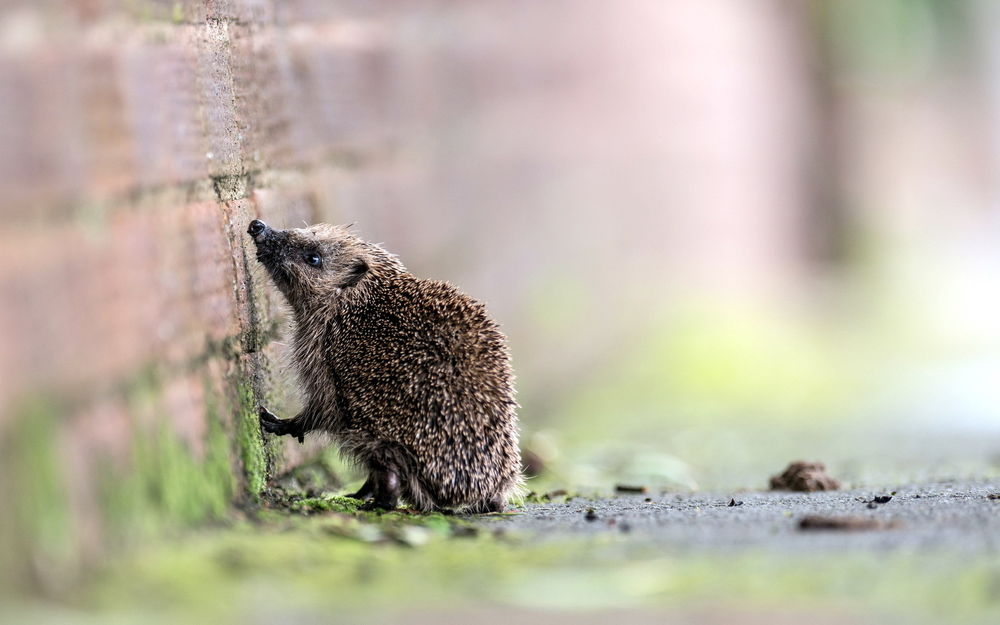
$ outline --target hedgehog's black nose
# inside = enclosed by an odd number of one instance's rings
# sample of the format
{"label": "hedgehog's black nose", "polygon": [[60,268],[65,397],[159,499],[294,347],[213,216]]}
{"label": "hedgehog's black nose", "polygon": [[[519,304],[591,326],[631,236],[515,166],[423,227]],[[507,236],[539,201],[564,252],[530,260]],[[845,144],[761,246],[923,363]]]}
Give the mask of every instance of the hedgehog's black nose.
{"label": "hedgehog's black nose", "polygon": [[266,231],[268,227],[263,221],[256,219],[250,223],[247,231],[251,236],[256,237]]}

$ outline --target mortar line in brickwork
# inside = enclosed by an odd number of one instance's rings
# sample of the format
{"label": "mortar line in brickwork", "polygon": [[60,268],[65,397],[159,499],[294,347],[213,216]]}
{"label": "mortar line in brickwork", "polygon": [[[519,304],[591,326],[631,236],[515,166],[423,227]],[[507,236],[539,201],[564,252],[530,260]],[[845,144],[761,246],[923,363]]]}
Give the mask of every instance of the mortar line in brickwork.
{"label": "mortar line in brickwork", "polygon": [[[85,195],[72,201],[55,202],[47,206],[38,206],[23,223],[18,212],[8,218],[16,225],[27,223],[41,223],[47,226],[80,219],[107,218],[124,211],[137,210],[144,206],[177,205],[179,196],[184,204],[210,201],[223,202],[249,198],[256,189],[280,189],[282,179],[309,174],[324,167],[330,167],[348,171],[357,171],[369,165],[385,162],[389,159],[380,158],[381,150],[374,151],[343,147],[337,147],[323,152],[312,161],[291,167],[254,169],[238,174],[212,176],[173,183],[156,183],[138,186],[124,191],[102,195]],[[218,183],[227,180],[245,183],[242,194],[225,195]]]}
{"label": "mortar line in brickwork", "polygon": [[216,200],[221,203],[229,202],[247,198],[252,194],[255,188],[255,179],[260,170],[255,170],[237,174],[210,176]]}
{"label": "mortar line in brickwork", "polygon": [[228,26],[241,26],[248,27],[264,25],[269,26],[277,26],[281,24],[275,19],[263,20],[247,20],[239,17],[223,16],[207,17],[201,20],[171,20],[172,24],[187,26],[204,26],[208,24],[225,24]]}
{"label": "mortar line in brickwork", "polygon": [[[38,396],[59,397],[61,405],[67,408],[81,408],[110,398],[127,396],[133,389],[145,383],[152,376],[161,381],[169,380],[199,372],[215,357],[239,367],[242,366],[241,356],[246,353],[242,348],[243,332],[218,339],[207,339],[205,349],[184,359],[169,361],[158,359],[148,360],[132,368],[133,373],[102,385],[87,384],[82,387],[41,385],[23,389],[1,409],[11,409],[28,398]],[[264,327],[257,323],[257,351],[273,342],[280,334],[278,320],[273,320]]]}

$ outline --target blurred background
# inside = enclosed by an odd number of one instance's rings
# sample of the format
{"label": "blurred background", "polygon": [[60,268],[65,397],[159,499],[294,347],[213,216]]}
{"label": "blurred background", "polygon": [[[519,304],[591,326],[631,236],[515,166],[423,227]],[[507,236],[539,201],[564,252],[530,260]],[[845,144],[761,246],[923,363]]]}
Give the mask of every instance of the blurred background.
{"label": "blurred background", "polygon": [[6,573],[54,588],[124,535],[224,516],[231,502],[253,502],[267,481],[323,447],[261,442],[252,412],[259,401],[290,417],[300,401],[286,357],[287,313],[246,250],[245,225],[256,216],[283,228],[316,221],[356,222],[358,233],[398,254],[415,275],[449,280],[486,304],[509,335],[519,382],[523,443],[540,471],[531,488],[565,487],[603,493],[621,481],[668,489],[764,488],[768,476],[798,457],[825,461],[838,476],[853,484],[997,474],[1000,435],[1000,4],[987,0],[430,1],[54,1],[2,3],[0,25],[0,483],[0,553],[21,564]]}

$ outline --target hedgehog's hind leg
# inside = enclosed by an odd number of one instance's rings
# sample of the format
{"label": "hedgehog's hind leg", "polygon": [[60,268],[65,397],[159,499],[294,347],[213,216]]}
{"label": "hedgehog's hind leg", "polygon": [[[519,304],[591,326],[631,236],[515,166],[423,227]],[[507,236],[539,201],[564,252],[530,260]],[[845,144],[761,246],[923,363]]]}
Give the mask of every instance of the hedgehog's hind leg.
{"label": "hedgehog's hind leg", "polygon": [[354,446],[354,455],[369,469],[373,490],[373,500],[361,507],[366,510],[380,509],[391,510],[397,508],[401,495],[408,494],[413,472],[413,457],[406,449],[395,443],[377,440]]}
{"label": "hedgehog's hind leg", "polygon": [[360,507],[361,510],[370,511],[380,509],[388,511],[396,509],[398,505],[400,490],[400,484],[398,475],[394,469],[386,469],[381,471],[373,472],[369,479],[374,481],[374,488],[373,499],[367,502]]}
{"label": "hedgehog's hind leg", "polygon": [[375,490],[375,481],[374,473],[371,473],[359,490],[353,493],[345,495],[347,497],[364,501],[374,494]]}

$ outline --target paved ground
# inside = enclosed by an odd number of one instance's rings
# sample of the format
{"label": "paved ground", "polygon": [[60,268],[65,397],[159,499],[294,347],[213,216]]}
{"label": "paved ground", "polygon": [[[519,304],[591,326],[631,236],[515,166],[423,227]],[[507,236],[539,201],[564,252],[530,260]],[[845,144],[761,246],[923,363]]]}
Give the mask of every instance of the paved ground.
{"label": "paved ground", "polygon": [[[623,495],[612,499],[592,500],[577,498],[565,503],[527,505],[521,514],[496,521],[511,530],[527,531],[543,539],[612,532],[671,551],[751,549],[755,547],[770,550],[917,550],[924,552],[935,549],[992,555],[1000,551],[1000,499],[991,499],[988,495],[1000,493],[1000,481],[990,482],[949,482],[899,487],[890,501],[869,507],[868,501],[890,493],[866,489],[809,493],[761,492],[648,495]],[[830,530],[803,531],[799,526],[801,519],[810,515],[841,518],[848,517],[876,520],[883,528],[858,531]],[[732,498],[743,505],[728,506]]]}
{"label": "paved ground", "polygon": [[[321,514],[256,526],[247,524],[208,530],[137,551],[98,575],[78,606],[43,603],[0,607],[0,623],[75,624],[154,622],[277,623],[483,623],[619,623],[875,625],[956,623],[990,625],[1000,622],[1000,604],[996,599],[1000,542],[1000,500],[988,496],[1000,492],[1000,480],[932,483],[900,487],[890,501],[869,508],[869,501],[888,492],[864,490],[810,493],[760,492],[634,495],[529,505],[516,515],[469,517],[485,527],[508,530],[498,540],[417,532],[427,542],[366,541],[364,532],[344,538],[344,514]],[[873,519],[884,528],[864,531],[802,531],[798,522],[810,515]],[[398,517],[385,525],[399,533]]]}

